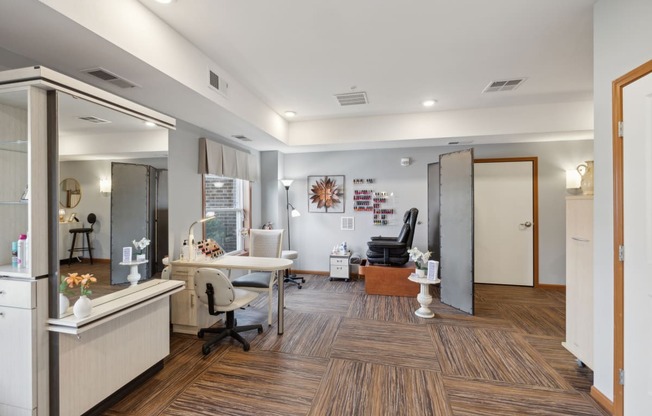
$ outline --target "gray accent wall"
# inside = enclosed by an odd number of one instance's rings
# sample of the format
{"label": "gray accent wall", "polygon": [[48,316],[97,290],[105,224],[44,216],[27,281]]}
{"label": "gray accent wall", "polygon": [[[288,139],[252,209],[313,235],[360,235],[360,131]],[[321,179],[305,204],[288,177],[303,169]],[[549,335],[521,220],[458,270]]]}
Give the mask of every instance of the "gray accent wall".
{"label": "gray accent wall", "polygon": [[[285,155],[283,169],[286,178],[295,180],[290,189],[290,202],[303,214],[297,218],[291,218],[292,248],[300,253],[294,269],[328,272],[329,253],[334,246],[346,240],[350,250],[365,255],[367,242],[372,235],[396,236],[400,229],[400,220],[404,212],[411,207],[419,208],[419,219],[414,238],[414,245],[425,250],[427,245],[427,165],[437,161],[440,154],[463,149],[459,146],[386,149],[358,151],[295,153]],[[539,282],[543,284],[565,284],[565,171],[573,168],[583,161],[593,159],[593,141],[568,141],[558,142],[482,145],[473,146],[475,158],[489,158],[537,156],[539,165]],[[345,213],[308,213],[307,175],[345,175]],[[367,188],[367,185],[353,185],[353,178],[374,179],[375,183],[368,187],[393,194],[390,205],[397,211],[387,227],[373,225],[371,212],[354,212],[353,207],[353,190]],[[355,231],[341,231],[339,222],[343,216],[355,218]],[[405,167],[399,165],[402,157],[411,157],[412,163]],[[284,218],[281,223],[286,227]]]}

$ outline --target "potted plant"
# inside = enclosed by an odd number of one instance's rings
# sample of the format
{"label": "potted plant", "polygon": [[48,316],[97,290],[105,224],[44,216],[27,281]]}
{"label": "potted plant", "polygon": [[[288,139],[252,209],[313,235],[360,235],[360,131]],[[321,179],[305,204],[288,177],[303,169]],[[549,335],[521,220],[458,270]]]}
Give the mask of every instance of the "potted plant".
{"label": "potted plant", "polygon": [[414,248],[408,250],[409,255],[411,260],[415,262],[416,266],[416,274],[420,277],[425,277],[427,268],[427,263],[431,256],[431,252],[427,251],[423,253],[416,247],[412,247]]}

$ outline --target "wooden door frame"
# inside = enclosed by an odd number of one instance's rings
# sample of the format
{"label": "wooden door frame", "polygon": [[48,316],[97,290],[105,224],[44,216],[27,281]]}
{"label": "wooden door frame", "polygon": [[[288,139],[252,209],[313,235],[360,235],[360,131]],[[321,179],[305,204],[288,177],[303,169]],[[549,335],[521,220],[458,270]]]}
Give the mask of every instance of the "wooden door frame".
{"label": "wooden door frame", "polygon": [[515,157],[511,158],[484,158],[474,159],[474,163],[495,163],[518,162],[532,162],[532,190],[533,216],[532,220],[533,224],[533,287],[539,287],[539,236],[538,213],[538,157]]}
{"label": "wooden door frame", "polygon": [[624,206],[623,193],[623,139],[619,135],[619,122],[623,121],[623,91],[625,87],[651,73],[652,73],[652,59],[612,82],[612,141],[613,163],[613,206],[614,234],[613,238],[614,286],[614,325],[613,412],[613,416],[622,416],[624,412],[624,388],[619,382],[619,370],[624,368],[624,264],[619,259],[619,247],[624,244],[624,215],[623,210]]}

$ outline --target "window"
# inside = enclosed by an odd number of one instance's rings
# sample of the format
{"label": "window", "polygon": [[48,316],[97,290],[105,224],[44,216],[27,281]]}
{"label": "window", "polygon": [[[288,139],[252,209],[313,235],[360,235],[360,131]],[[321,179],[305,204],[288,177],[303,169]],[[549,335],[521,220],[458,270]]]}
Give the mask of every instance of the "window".
{"label": "window", "polygon": [[204,215],[211,212],[215,213],[215,219],[205,223],[204,234],[205,238],[214,239],[227,253],[244,249],[241,231],[246,228],[249,223],[248,212],[250,212],[249,205],[249,182],[244,180],[222,177],[206,174],[204,178],[203,192],[204,196]]}

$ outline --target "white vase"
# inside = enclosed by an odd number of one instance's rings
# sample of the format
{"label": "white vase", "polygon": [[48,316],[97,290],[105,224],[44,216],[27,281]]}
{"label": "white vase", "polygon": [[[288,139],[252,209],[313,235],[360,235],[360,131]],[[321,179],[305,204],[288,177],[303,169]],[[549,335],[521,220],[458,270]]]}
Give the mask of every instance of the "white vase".
{"label": "white vase", "polygon": [[59,293],[59,317],[63,316],[66,312],[68,308],[70,303],[68,298],[62,293]]}
{"label": "white vase", "polygon": [[74,315],[78,318],[84,318],[90,316],[92,309],[92,302],[87,296],[83,295],[74,303],[73,310]]}
{"label": "white vase", "polygon": [[421,278],[425,277],[425,273],[424,269],[417,268],[416,271],[416,275]]}

